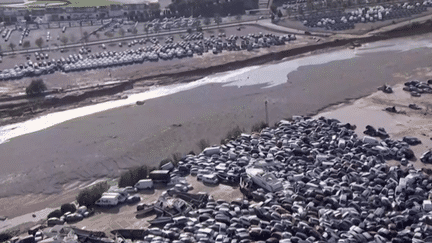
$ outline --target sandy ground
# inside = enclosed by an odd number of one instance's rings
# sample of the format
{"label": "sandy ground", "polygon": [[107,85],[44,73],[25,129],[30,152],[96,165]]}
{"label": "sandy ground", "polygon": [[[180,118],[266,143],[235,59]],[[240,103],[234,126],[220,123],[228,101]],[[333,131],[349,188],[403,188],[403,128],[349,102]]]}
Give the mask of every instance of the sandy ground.
{"label": "sandy ground", "polygon": [[[388,133],[392,139],[401,139],[405,136],[413,136],[419,138],[423,143],[411,147],[418,158],[410,162],[418,169],[425,168],[432,168],[432,165],[422,163],[419,159],[420,155],[426,151],[432,148],[432,123],[430,122],[432,117],[432,108],[431,95],[423,95],[420,97],[412,97],[410,93],[402,90],[404,84],[399,84],[393,87],[394,93],[387,94],[380,91],[361,99],[345,104],[329,107],[315,117],[324,116],[338,119],[342,122],[349,122],[357,126],[356,132],[358,136],[364,136],[363,132],[365,129],[366,125],[371,125],[376,128],[383,127]],[[396,106],[397,110],[403,112],[398,114],[383,111],[383,109],[390,106]],[[416,103],[423,108],[420,110],[413,110],[407,106],[412,103]],[[391,160],[390,164],[394,165],[398,165],[401,163]],[[432,77],[431,73],[427,73],[426,77]]]}

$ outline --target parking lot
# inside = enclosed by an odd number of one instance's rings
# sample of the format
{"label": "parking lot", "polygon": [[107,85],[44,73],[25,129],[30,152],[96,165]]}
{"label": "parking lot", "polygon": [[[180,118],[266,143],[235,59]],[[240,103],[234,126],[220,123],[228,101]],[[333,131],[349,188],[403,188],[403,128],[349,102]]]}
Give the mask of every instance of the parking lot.
{"label": "parking lot", "polygon": [[[49,40],[50,51],[41,51],[33,53],[31,52],[22,54],[18,54],[4,57],[1,66],[1,70],[13,68],[17,65],[22,65],[28,61],[37,62],[44,62],[52,61],[52,59],[58,59],[70,57],[70,55],[81,54],[84,59],[87,55],[94,54],[105,51],[120,52],[131,49],[146,48],[155,47],[155,45],[163,45],[169,42],[176,43],[186,41],[187,43],[187,33],[182,33],[184,34],[163,35],[151,38],[151,42],[149,38],[143,38],[139,37],[134,40],[120,41],[107,43],[102,46],[101,44],[93,45],[87,45],[87,50],[91,51],[87,53],[80,52],[80,48],[63,48],[59,42],[59,40]],[[222,40],[231,36],[232,35],[238,36],[252,34],[265,33],[279,35],[285,34],[273,31],[269,31],[257,26],[247,25],[236,27],[223,28],[212,30],[207,30],[202,33],[204,38],[216,37],[220,36]],[[29,35],[28,39],[36,39],[43,34],[46,36],[46,30],[41,29],[29,32],[33,35]],[[70,35],[76,38],[72,28],[68,28],[64,34],[70,33]],[[60,29],[55,29],[55,31],[49,30],[51,34],[55,35],[62,31]],[[12,37],[10,41],[14,38],[19,38],[19,33],[17,32]],[[38,54],[44,58],[37,58],[36,54]],[[152,65],[149,63],[145,63],[141,65]],[[190,42],[194,42],[194,40],[190,40]],[[95,38],[93,35],[91,38]]]}

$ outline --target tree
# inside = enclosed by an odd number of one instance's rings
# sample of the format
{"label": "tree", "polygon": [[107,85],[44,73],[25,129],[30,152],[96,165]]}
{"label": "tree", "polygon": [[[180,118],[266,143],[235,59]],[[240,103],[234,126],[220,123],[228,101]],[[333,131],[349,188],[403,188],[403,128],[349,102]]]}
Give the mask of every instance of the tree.
{"label": "tree", "polygon": [[193,31],[192,28],[188,28],[187,31],[190,35]]}
{"label": "tree", "polygon": [[210,146],[210,145],[209,141],[205,139],[201,139],[197,144],[197,145],[200,149],[201,151]]}
{"label": "tree", "polygon": [[298,14],[300,15],[304,15],[304,12],[302,7],[299,7],[298,10]]}
{"label": "tree", "polygon": [[283,16],[281,10],[278,10],[277,14],[280,19],[282,16]]}
{"label": "tree", "polygon": [[14,49],[16,46],[12,41],[8,46],[10,50],[11,49],[13,53],[14,51]]}
{"label": "tree", "polygon": [[125,30],[122,28],[120,28],[118,32],[118,33],[122,38],[125,34]]}
{"label": "tree", "polygon": [[108,182],[104,181],[105,182],[100,182],[89,188],[86,188],[80,191],[76,198],[79,205],[83,206],[93,206],[96,201],[102,196],[102,193],[106,192],[109,188]]}
{"label": "tree", "polygon": [[114,36],[114,34],[110,31],[108,31],[104,33],[104,35],[110,38]]}
{"label": "tree", "polygon": [[136,35],[138,32],[137,28],[133,27],[135,28],[132,28],[131,33],[132,31],[132,34]]}
{"label": "tree", "polygon": [[134,186],[138,181],[142,179],[146,179],[148,174],[148,169],[146,165],[142,166],[136,167],[122,173],[119,180],[118,185],[119,187]]}
{"label": "tree", "polygon": [[144,26],[144,31],[146,34],[147,35],[148,35],[149,29],[149,27],[146,23]]}
{"label": "tree", "polygon": [[277,6],[275,5],[271,5],[270,9],[272,13],[275,13],[273,14],[277,13]]}
{"label": "tree", "polygon": [[67,44],[69,40],[68,41],[68,37],[64,36],[63,35],[60,39],[61,43],[63,43],[63,45],[66,45]]}
{"label": "tree", "polygon": [[163,165],[167,164],[171,162],[172,164],[172,160],[169,158],[165,158],[167,159],[162,159],[164,160],[160,161],[159,165],[159,169],[161,169]]}
{"label": "tree", "polygon": [[30,41],[24,41],[23,46],[24,49],[26,49],[30,47]]}
{"label": "tree", "polygon": [[95,34],[95,35],[98,40],[100,38],[100,34],[98,33]]}
{"label": "tree", "polygon": [[307,0],[306,5],[307,10],[311,10],[313,6],[313,0]]}
{"label": "tree", "polygon": [[242,19],[242,15],[236,15],[235,18],[238,22],[239,21]]}
{"label": "tree", "polygon": [[35,42],[36,46],[38,46],[41,50],[42,48],[42,46],[44,41],[42,37],[39,37],[39,38],[35,40]]}
{"label": "tree", "polygon": [[61,205],[61,208],[60,209],[63,216],[66,212],[68,212],[74,213],[76,211],[76,207],[75,205],[70,203],[68,203]]}
{"label": "tree", "polygon": [[71,34],[69,38],[70,42],[73,43],[76,41],[75,35]]}
{"label": "tree", "polygon": [[204,24],[207,25],[209,25],[211,22],[210,18],[205,18],[204,20]]}
{"label": "tree", "polygon": [[89,35],[87,31],[84,31],[83,33],[83,37],[82,38],[85,42],[86,43],[87,43],[89,39]]}
{"label": "tree", "polygon": [[49,213],[47,217],[48,219],[53,217],[58,218],[59,218],[63,215],[60,209],[57,209]]}
{"label": "tree", "polygon": [[37,80],[32,80],[29,86],[27,87],[26,88],[26,94],[31,97],[32,96],[37,96],[43,94],[44,91],[48,89],[47,88],[45,84],[42,79],[35,79]]}
{"label": "tree", "polygon": [[222,18],[219,14],[215,14],[214,20],[217,25],[220,26],[218,25],[222,22]]}
{"label": "tree", "polygon": [[172,162],[176,167],[178,164],[178,163],[182,158],[182,154],[178,152],[176,152],[172,154]]}
{"label": "tree", "polygon": [[160,30],[160,26],[157,24],[155,24],[153,28],[154,32],[156,33]]}

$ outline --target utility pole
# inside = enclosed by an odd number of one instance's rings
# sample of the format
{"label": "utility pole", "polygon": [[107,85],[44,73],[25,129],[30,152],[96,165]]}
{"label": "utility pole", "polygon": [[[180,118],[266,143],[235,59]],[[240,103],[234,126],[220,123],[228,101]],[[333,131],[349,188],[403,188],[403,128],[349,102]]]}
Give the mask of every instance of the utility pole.
{"label": "utility pole", "polygon": [[266,124],[269,125],[268,113],[268,109],[267,104],[268,103],[266,99],[265,103],[265,107],[266,119]]}

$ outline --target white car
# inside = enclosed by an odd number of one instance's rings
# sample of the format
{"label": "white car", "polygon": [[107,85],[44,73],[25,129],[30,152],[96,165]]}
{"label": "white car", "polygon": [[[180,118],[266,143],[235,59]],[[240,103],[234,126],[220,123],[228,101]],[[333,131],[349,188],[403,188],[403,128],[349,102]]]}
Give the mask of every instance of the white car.
{"label": "white car", "polygon": [[137,189],[131,186],[126,186],[128,187],[125,187],[126,192],[129,193],[133,193],[137,192]]}
{"label": "white car", "polygon": [[148,189],[153,189],[154,185],[153,186],[153,181],[150,179],[144,179],[139,181],[135,184],[135,186],[134,187],[139,190]]}
{"label": "white car", "polygon": [[215,174],[211,174],[209,175],[204,175],[201,177],[203,182],[203,183],[214,184],[212,185],[218,184],[219,181],[216,175]]}

